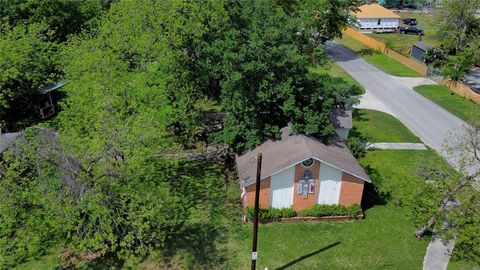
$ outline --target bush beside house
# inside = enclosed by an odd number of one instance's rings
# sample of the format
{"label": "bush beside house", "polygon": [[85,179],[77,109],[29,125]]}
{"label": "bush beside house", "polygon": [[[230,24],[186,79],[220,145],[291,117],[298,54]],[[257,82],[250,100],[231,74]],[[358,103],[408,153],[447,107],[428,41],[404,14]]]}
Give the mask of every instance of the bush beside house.
{"label": "bush beside house", "polygon": [[[263,208],[259,209],[259,219],[262,220],[274,219],[298,217],[323,217],[334,216],[351,217],[355,217],[362,213],[362,209],[360,205],[356,204],[346,207],[342,205],[323,205],[317,204],[312,207],[301,211],[296,211],[291,208]],[[247,209],[247,220],[253,220],[254,208],[249,206]]]}

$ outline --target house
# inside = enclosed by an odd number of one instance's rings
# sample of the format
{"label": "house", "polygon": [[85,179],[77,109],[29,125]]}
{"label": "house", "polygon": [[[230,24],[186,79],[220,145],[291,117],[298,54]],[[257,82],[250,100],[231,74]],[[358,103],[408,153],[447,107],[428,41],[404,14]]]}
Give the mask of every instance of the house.
{"label": "house", "polygon": [[337,204],[348,206],[361,203],[365,181],[370,183],[370,179],[358,162],[340,138],[336,135],[330,144],[325,144],[318,140],[305,135],[292,135],[290,127],[285,127],[282,131],[282,139],[277,141],[268,141],[254,149],[236,158],[237,169],[241,186],[243,190],[242,197],[245,207],[254,206],[256,174],[256,158],[259,152],[263,155],[260,188],[260,208],[292,208],[297,211],[309,208],[316,204]]}
{"label": "house", "polygon": [[423,63],[425,62],[424,56],[429,49],[433,48],[434,47],[424,43],[425,42],[418,41],[412,45],[411,54],[412,57],[419,61]]}
{"label": "house", "polygon": [[396,29],[398,28],[401,17],[395,13],[385,8],[378,4],[367,4],[359,7],[359,11],[352,13],[353,16],[357,18],[357,22],[356,27],[361,30],[366,29]]}

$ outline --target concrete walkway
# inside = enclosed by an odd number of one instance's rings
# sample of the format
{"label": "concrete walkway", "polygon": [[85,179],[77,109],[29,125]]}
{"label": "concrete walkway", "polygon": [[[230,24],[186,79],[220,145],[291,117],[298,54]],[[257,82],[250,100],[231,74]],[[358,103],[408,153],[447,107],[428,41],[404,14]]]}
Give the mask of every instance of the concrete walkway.
{"label": "concrete walkway", "polygon": [[[356,80],[382,104],[383,106],[376,104],[379,108],[385,106],[399,120],[426,144],[435,150],[449,162],[454,168],[458,168],[459,159],[458,161],[459,154],[455,153],[451,155],[444,150],[444,144],[448,138],[455,134],[460,136],[464,136],[465,132],[463,128],[466,124],[465,122],[426,98],[414,91],[412,87],[424,82],[416,79],[407,79],[391,76],[360,58],[339,44],[332,42],[328,42],[325,46],[325,51],[333,60]],[[431,269],[440,270],[447,269],[450,251],[449,247],[438,243],[438,239],[433,238],[426,252],[424,260],[424,269]],[[474,168],[467,168],[469,172]]]}
{"label": "concrete walkway", "polygon": [[434,235],[427,249],[426,254],[424,258],[423,267],[424,270],[433,270],[446,269],[448,265],[449,259],[454,246],[454,242],[453,240],[449,242],[445,245],[441,240],[441,239]]}
{"label": "concrete walkway", "polygon": [[367,143],[367,149],[383,149],[402,150],[427,150],[427,147],[422,143]]}

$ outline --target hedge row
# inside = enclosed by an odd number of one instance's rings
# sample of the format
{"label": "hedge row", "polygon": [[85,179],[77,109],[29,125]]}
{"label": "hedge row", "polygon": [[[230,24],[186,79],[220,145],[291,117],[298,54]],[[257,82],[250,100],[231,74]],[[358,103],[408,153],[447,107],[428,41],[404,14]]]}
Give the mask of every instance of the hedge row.
{"label": "hedge row", "polygon": [[[361,214],[362,210],[360,205],[356,204],[346,207],[342,205],[319,205],[317,204],[310,208],[300,211],[296,211],[291,208],[280,208],[282,209],[274,208],[263,208],[259,209],[259,219],[273,219],[295,217],[295,216],[306,217],[308,216],[313,217],[336,216],[345,216],[354,217]],[[248,207],[247,210],[247,216],[248,220],[253,220],[254,207]]]}

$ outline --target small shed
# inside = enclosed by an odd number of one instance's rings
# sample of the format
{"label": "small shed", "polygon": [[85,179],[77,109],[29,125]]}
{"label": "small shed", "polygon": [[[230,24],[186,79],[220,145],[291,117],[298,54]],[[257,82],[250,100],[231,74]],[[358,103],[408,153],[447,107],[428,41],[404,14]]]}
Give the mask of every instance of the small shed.
{"label": "small shed", "polygon": [[55,114],[58,109],[58,99],[60,99],[59,95],[52,97],[53,93],[68,83],[63,81],[62,81],[58,81],[53,84],[48,84],[44,86],[40,89],[38,97],[37,104],[35,108],[39,115],[41,119],[46,119]]}
{"label": "small shed", "polygon": [[361,203],[365,182],[370,182],[369,177],[341,139],[335,136],[330,144],[326,144],[314,138],[304,135],[292,134],[290,127],[282,129],[282,140],[275,141],[269,140],[256,148],[242,155],[235,157],[240,184],[243,190],[242,197],[245,207],[254,206],[256,174],[256,155],[261,152],[263,156],[260,185],[260,208],[287,208],[291,207],[296,211],[307,209],[317,204],[340,205],[348,206]]}
{"label": "small shed", "polygon": [[390,10],[385,8],[378,4],[367,4],[359,7],[358,11],[353,13],[352,15],[357,18],[357,28],[362,30],[367,29],[396,29],[398,28],[401,17],[395,13]]}
{"label": "small shed", "polygon": [[431,46],[421,41],[419,41],[412,45],[411,54],[411,56],[417,60],[423,63],[425,62],[424,56],[429,49],[433,48],[433,46]]}

